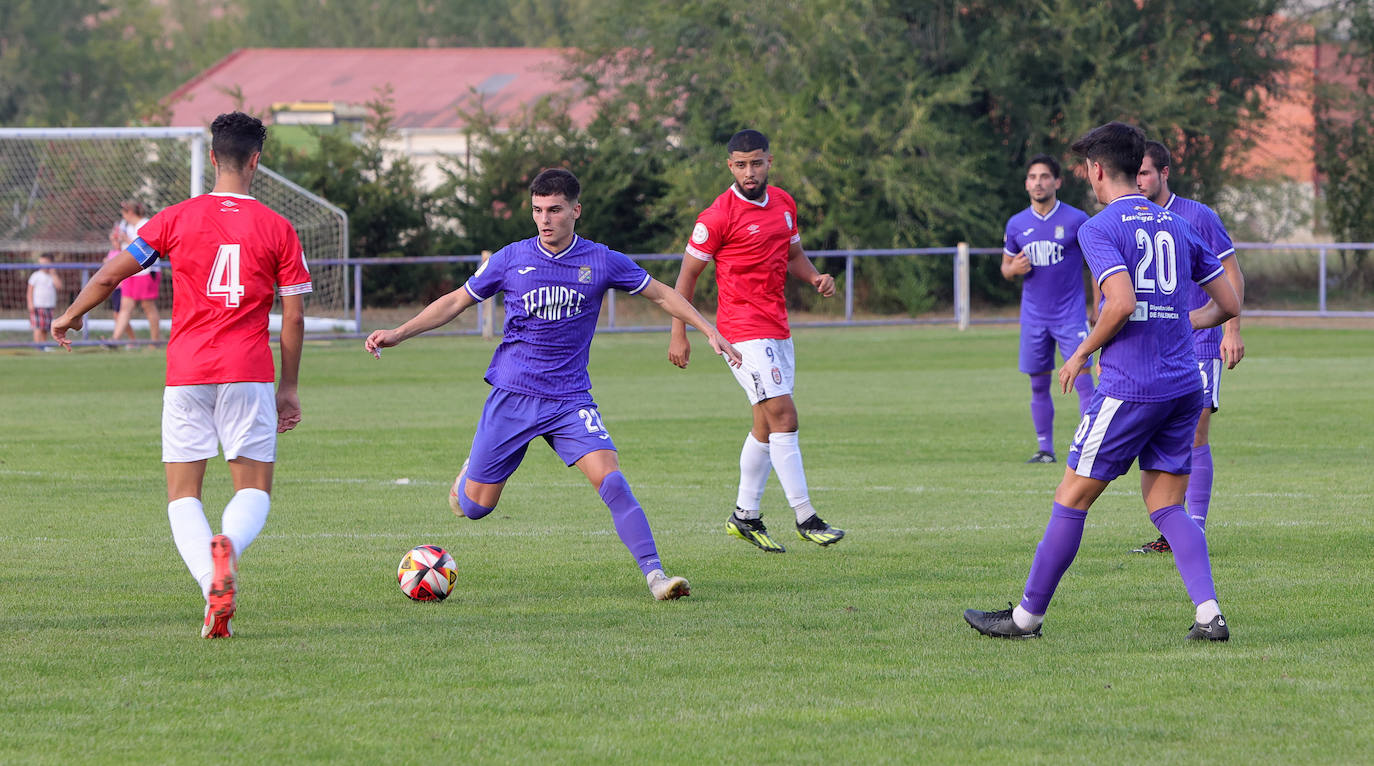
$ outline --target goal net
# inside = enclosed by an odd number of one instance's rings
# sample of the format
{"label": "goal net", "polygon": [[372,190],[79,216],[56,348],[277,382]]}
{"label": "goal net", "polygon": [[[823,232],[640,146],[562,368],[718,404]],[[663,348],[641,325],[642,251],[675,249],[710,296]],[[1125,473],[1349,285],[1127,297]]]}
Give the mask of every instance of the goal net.
{"label": "goal net", "polygon": [[[27,328],[25,293],[33,262],[39,253],[49,254],[61,270],[64,286],[58,300],[59,312],[81,287],[81,273],[93,273],[111,248],[109,235],[125,199],[143,203],[149,214],[213,188],[213,168],[208,161],[208,132],[195,128],[103,128],[39,129],[0,129],[0,321],[8,332],[18,319]],[[307,315],[331,320],[351,318],[350,269],[336,262],[347,258],[348,217],[341,209],[261,165],[253,183],[252,195],[288,219],[298,232],[310,266],[314,292],[307,296]],[[169,271],[165,268],[159,305],[165,318],[170,316],[171,291]],[[320,330],[344,329],[341,322],[326,321]],[[109,318],[108,306],[93,312],[93,319]]]}

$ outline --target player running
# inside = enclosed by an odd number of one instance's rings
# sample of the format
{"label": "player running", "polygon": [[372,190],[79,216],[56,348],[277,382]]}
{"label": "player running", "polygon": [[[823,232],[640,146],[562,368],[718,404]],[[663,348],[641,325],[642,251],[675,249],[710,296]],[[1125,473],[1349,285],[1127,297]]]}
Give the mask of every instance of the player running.
{"label": "player running", "polygon": [[[1194,521],[1205,530],[1213,486],[1214,463],[1209,441],[1211,415],[1221,408],[1220,381],[1223,361],[1228,369],[1233,369],[1243,358],[1246,349],[1240,335],[1240,318],[1232,318],[1220,328],[1199,329],[1194,334],[1194,349],[1204,388],[1204,402],[1199,415],[1192,448],[1192,470],[1186,495],[1187,508]],[[1193,226],[1225,268],[1227,278],[1243,303],[1244,295],[1244,278],[1230,237],[1217,214],[1206,204],[1172,194],[1168,185],[1171,157],[1167,148],[1160,142],[1147,141],[1141,168],[1137,176],[1137,188],[1153,202],[1177,214]],[[1133,550],[1137,553],[1170,552],[1170,544],[1164,535]],[[1200,306],[1208,300],[1206,294],[1192,286],[1193,306]]]}
{"label": "player running", "polygon": [[[1039,637],[1044,615],[1061,578],[1077,554],[1088,510],[1109,484],[1139,459],[1142,493],[1151,521],[1174,545],[1175,563],[1196,611],[1187,639],[1226,641],[1230,632],[1218,606],[1205,535],[1182,508],[1190,467],[1190,443],[1203,393],[1192,350],[1192,329],[1215,326],[1240,313],[1240,302],[1220,263],[1187,222],[1138,194],[1135,183],[1144,150],[1144,135],[1138,128],[1115,122],[1094,129],[1074,143],[1072,150],[1086,159],[1086,173],[1097,197],[1106,207],[1080,228],[1079,239],[1086,259],[1104,295],[1097,325],[1058,372],[1061,390],[1066,394],[1076,377],[1084,372],[1089,354],[1099,349],[1102,375],[1087,414],[1076,432],[1046,530],[1036,551],[1021,602],[1010,609],[991,611],[965,610],[964,619],[983,635],[1005,638]],[[1212,300],[1190,312],[1189,282],[1199,283]]]}
{"label": "player running", "polygon": [[707,337],[715,351],[737,366],[739,355],[691,305],[620,252],[577,236],[573,231],[580,214],[580,183],[570,171],[550,168],[539,173],[530,185],[532,214],[539,236],[507,245],[487,260],[462,287],[440,298],[398,328],[372,332],[364,347],[380,358],[380,350],[448,323],[474,304],[504,292],[505,318],[502,338],[484,378],[492,387],[480,418],[469,454],[450,490],[450,505],[454,512],[476,520],[494,510],[506,482],[520,464],[530,441],[542,436],[565,463],[582,471],[610,510],[618,536],[634,556],[656,600],[678,599],[691,593],[687,579],[665,575],[647,519],[619,467],[616,449],[591,394],[587,364],[603,297],[612,288],[646,297],[678,320],[689,322]]}
{"label": "player running", "polygon": [[[718,292],[717,321],[723,336],[738,347],[744,362],[733,370],[753,409],[753,426],[742,447],[736,508],[726,523],[727,532],[768,552],[782,553],[786,549],[770,536],[761,518],[761,500],[771,470],[776,472],[795,516],[798,537],[825,547],[840,541],[846,533],[823,522],[811,504],[798,438],[798,415],[793,399],[795,364],[783,289],[788,273],[812,285],[823,297],[835,294],[834,277],[818,272],[802,249],[795,202],[787,192],[767,183],[772,161],[767,138],[757,130],[741,130],[727,143],[727,165],[735,182],[697,217],[675,286],[679,295],[691,302],[698,278],[708,262],[715,261]],[[690,347],[683,321],[673,321],[668,356],[672,363],[684,369],[689,363]]]}
{"label": "player running", "polygon": [[[211,125],[214,190],[165,209],[143,225],[133,243],[101,267],[62,316],[52,322],[52,336],[70,351],[69,331],[81,328],[84,315],[105,300],[121,281],[165,258],[173,261],[173,320],[168,346],[162,420],[162,453],[168,488],[168,515],[175,544],[206,599],[202,638],[230,637],[236,606],[238,561],[261,530],[269,513],[277,433],[293,429],[302,419],[297,386],[304,328],[303,295],[313,289],[300,242],[290,222],[249,195],[267,132],[260,120],[236,111],[218,116]],[[236,492],[223,511],[222,534],[212,535],[200,497],[207,463],[222,447]],[[282,302],[281,375],[274,395],[275,370],[269,340],[269,312],[277,294]]]}
{"label": "player running", "polygon": [[[1095,321],[1100,294],[1094,282],[1092,305],[1086,305],[1083,282],[1084,262],[1077,236],[1078,229],[1087,219],[1086,213],[1057,199],[1057,192],[1062,184],[1060,163],[1048,154],[1033,155],[1028,164],[1025,186],[1032,204],[1009,219],[1006,225],[1001,273],[1009,282],[1024,274],[1020,311],[1019,370],[1029,376],[1031,390],[1030,411],[1039,447],[1026,463],[1056,463],[1053,434],[1054,406],[1051,394],[1051,374],[1054,370],[1056,345],[1066,360],[1090,330],[1089,321]],[[1092,374],[1084,374],[1075,380],[1081,415],[1085,414],[1093,393]]]}

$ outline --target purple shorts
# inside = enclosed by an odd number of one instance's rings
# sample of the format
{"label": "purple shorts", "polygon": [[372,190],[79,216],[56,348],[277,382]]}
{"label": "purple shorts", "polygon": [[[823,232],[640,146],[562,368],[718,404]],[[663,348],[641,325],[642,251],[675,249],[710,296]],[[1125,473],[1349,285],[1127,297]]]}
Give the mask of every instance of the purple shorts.
{"label": "purple shorts", "polygon": [[1209,407],[1214,414],[1220,407],[1220,378],[1224,366],[1220,358],[1200,359],[1198,361],[1198,366],[1202,377],[1203,389],[1203,407]]}
{"label": "purple shorts", "polygon": [[1075,434],[1066,464],[1079,475],[1108,482],[1126,473],[1138,457],[1140,470],[1155,470],[1175,474],[1191,473],[1191,451],[1198,415],[1202,406],[1202,394],[1200,390],[1170,400],[1159,402],[1129,402],[1096,393]]}
{"label": "purple shorts", "polygon": [[519,466],[531,441],[541,435],[569,467],[594,450],[617,449],[605,428],[595,404],[589,400],[579,402],[536,397],[493,388],[486,401],[472,442],[466,478],[484,484],[505,482]]}
{"label": "purple shorts", "polygon": [[[1054,353],[1056,344],[1064,360],[1071,356],[1089,332],[1088,324],[1085,320],[1080,323],[1056,326],[1030,324],[1022,323],[1020,331],[1019,360],[1019,371],[1032,375],[1053,372],[1056,367]],[[1091,369],[1093,360],[1089,357],[1084,369]]]}

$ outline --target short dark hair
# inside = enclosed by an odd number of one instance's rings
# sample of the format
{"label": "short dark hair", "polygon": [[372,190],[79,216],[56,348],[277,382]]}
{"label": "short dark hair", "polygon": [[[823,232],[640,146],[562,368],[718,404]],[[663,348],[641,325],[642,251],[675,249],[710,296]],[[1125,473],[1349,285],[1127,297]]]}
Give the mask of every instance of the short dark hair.
{"label": "short dark hair", "polygon": [[1143,158],[1145,141],[1143,132],[1137,127],[1120,122],[1110,122],[1088,132],[1072,144],[1071,149],[1075,154],[1109,167],[1114,175],[1134,178],[1138,172]]}
{"label": "short dark hair", "polygon": [[238,111],[218,115],[211,124],[212,148],[219,163],[235,170],[243,169],[252,155],[261,152],[266,138],[266,129],[260,119]]}
{"label": "short dark hair", "polygon": [[1061,166],[1057,159],[1047,154],[1041,153],[1031,157],[1026,166],[1027,172],[1036,164],[1043,164],[1047,166],[1054,178],[1059,179],[1061,175]]}
{"label": "short dark hair", "polygon": [[121,211],[127,211],[141,217],[146,216],[147,209],[141,201],[135,200],[126,200],[121,203]]}
{"label": "short dark hair", "polygon": [[1154,165],[1157,170],[1161,170],[1171,165],[1171,155],[1168,149],[1161,142],[1151,140],[1145,142],[1144,154],[1151,158]]}
{"label": "short dark hair", "polygon": [[571,203],[577,202],[580,196],[580,183],[574,174],[564,168],[549,168],[541,171],[531,182],[529,188],[531,196],[547,196],[562,195]]}
{"label": "short dark hair", "polygon": [[727,153],[741,152],[746,153],[760,150],[767,152],[769,148],[769,143],[767,137],[759,131],[751,129],[743,129],[733,135],[727,144]]}

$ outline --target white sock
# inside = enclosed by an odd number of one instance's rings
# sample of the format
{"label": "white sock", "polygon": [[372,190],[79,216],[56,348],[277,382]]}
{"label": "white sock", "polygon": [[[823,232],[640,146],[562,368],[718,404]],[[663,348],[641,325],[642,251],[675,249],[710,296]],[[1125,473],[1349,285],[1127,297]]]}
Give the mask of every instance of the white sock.
{"label": "white sock", "polygon": [[1195,621],[1200,624],[1205,625],[1221,614],[1217,600],[1212,599],[1196,605]]}
{"label": "white sock", "polygon": [[1017,627],[1023,630],[1033,630],[1038,627],[1043,623],[1043,615],[1034,615],[1030,613],[1019,604],[1014,607],[1012,614],[1013,620]]}
{"label": "white sock", "polygon": [[780,480],[788,503],[795,510],[798,523],[816,515],[809,501],[809,495],[798,438],[798,432],[769,433],[769,448],[772,465]]}
{"label": "white sock", "polygon": [[753,512],[756,518],[761,505],[761,501],[772,466],[769,445],[759,441],[750,432],[744,442],[740,457],[740,479],[736,506],[747,512]]}
{"label": "white sock", "polygon": [[224,509],[222,520],[223,533],[233,542],[235,556],[240,558],[259,533],[264,525],[270,509],[270,496],[263,490],[252,488],[245,488],[237,492]]}
{"label": "white sock", "polygon": [[168,516],[175,545],[193,577],[199,584],[203,594],[207,599],[213,573],[213,562],[210,550],[211,530],[205,517],[201,500],[194,497],[184,497],[168,502]]}

